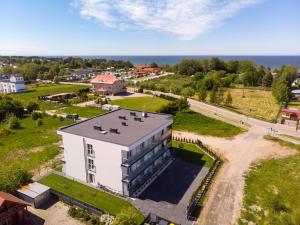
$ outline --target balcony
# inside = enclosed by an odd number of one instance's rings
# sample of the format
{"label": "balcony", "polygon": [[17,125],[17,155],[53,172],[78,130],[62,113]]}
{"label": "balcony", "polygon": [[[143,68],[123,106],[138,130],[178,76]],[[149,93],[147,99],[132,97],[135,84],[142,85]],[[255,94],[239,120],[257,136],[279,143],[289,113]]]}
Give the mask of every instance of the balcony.
{"label": "balcony", "polygon": [[88,170],[95,173],[96,171],[96,166],[95,166],[91,164],[88,165]]}
{"label": "balcony", "polygon": [[140,159],[146,154],[152,150],[158,145],[164,141],[165,140],[169,138],[171,138],[172,132],[172,130],[169,130],[159,138],[156,140],[155,140],[142,149],[140,149],[139,153],[136,154],[126,159],[123,159],[122,167],[123,166],[128,167],[135,162]]}

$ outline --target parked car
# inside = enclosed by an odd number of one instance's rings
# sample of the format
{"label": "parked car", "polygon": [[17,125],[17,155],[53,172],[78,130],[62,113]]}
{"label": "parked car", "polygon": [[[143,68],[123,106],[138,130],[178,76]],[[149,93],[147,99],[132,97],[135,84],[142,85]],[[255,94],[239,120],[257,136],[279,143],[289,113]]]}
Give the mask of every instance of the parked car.
{"label": "parked car", "polygon": [[78,120],[79,119],[79,115],[77,114],[67,114],[66,117],[68,119],[73,119]]}

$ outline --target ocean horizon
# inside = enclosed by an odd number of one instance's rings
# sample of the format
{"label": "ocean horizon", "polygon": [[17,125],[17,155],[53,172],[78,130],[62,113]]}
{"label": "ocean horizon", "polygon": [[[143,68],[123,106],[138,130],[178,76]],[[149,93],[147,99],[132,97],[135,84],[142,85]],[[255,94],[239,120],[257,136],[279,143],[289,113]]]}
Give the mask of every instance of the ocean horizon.
{"label": "ocean horizon", "polygon": [[92,59],[97,58],[103,58],[109,60],[126,60],[130,61],[135,65],[143,64],[147,64],[153,62],[160,64],[169,64],[173,65],[179,62],[184,59],[208,59],[214,57],[218,57],[226,61],[231,60],[249,60],[253,61],[258,65],[264,65],[265,67],[269,67],[273,69],[279,68],[284,65],[293,65],[300,69],[300,56],[259,56],[251,55],[253,56],[239,55],[208,55],[170,55],[172,56],[164,55],[135,55],[137,56],[131,55],[100,55],[98,56],[77,56],[75,57],[90,58]]}

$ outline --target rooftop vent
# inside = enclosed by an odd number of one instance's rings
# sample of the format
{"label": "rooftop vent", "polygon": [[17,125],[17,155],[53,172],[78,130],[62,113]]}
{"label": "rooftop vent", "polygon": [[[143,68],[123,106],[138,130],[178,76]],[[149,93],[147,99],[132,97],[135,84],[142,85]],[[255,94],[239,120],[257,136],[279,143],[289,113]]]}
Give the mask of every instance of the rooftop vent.
{"label": "rooftop vent", "polygon": [[127,120],[126,116],[119,116],[118,118],[123,120]]}
{"label": "rooftop vent", "polygon": [[97,130],[102,131],[102,127],[100,126],[94,126],[94,129]]}
{"label": "rooftop vent", "polygon": [[119,134],[118,129],[110,128],[109,132],[110,130],[110,133],[114,133],[118,134],[118,132]]}
{"label": "rooftop vent", "polygon": [[121,122],[122,126],[128,126],[126,122],[122,122],[122,124]]}
{"label": "rooftop vent", "polygon": [[130,112],[130,116],[136,116],[136,112]]}
{"label": "rooftop vent", "polygon": [[143,112],[142,115],[144,117],[148,117],[148,113],[147,112]]}
{"label": "rooftop vent", "polygon": [[107,134],[108,132],[104,130],[99,133],[103,134]]}
{"label": "rooftop vent", "polygon": [[138,117],[134,117],[134,121],[137,121],[142,122],[142,118]]}

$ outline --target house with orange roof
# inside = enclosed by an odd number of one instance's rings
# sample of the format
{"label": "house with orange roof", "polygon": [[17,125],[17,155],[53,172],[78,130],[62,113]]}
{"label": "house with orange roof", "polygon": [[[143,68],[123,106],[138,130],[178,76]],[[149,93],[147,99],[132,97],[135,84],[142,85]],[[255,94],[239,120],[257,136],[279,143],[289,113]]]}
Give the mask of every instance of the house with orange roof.
{"label": "house with orange roof", "polygon": [[139,65],[135,67],[134,72],[135,75],[147,75],[152,73],[157,74],[159,74],[161,72],[161,68],[159,67],[150,67],[146,65]]}
{"label": "house with orange roof", "polygon": [[10,225],[25,224],[25,222],[27,211],[27,207],[30,204],[10,194],[4,192],[0,192],[0,224],[7,225],[5,224]]}
{"label": "house with orange roof", "polygon": [[126,90],[125,86],[125,82],[123,79],[119,79],[115,76],[111,74],[98,74],[91,82],[91,83],[95,92],[100,94],[103,95],[113,95],[127,91]]}

